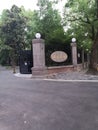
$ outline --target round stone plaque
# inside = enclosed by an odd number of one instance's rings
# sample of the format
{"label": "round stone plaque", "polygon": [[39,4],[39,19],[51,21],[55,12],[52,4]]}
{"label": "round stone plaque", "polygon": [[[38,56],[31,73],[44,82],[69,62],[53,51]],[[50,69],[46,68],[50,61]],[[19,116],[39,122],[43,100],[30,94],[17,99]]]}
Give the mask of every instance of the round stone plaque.
{"label": "round stone plaque", "polygon": [[51,54],[51,59],[56,62],[62,62],[66,61],[68,57],[67,53],[66,53],[62,51],[56,51]]}

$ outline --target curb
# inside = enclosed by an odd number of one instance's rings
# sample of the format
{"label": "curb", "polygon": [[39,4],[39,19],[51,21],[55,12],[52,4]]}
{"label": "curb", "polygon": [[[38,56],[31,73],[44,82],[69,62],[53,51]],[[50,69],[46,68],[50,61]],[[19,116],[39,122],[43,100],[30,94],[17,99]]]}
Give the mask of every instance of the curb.
{"label": "curb", "polygon": [[32,74],[25,74],[15,73],[14,76],[22,78],[31,78],[32,76]]}
{"label": "curb", "polygon": [[39,78],[41,77],[32,77],[32,74],[23,74],[17,73],[13,75],[20,78],[26,78],[32,80],[41,80],[46,81],[59,82],[98,82],[98,80],[93,80],[95,79],[89,80],[73,80],[59,79],[45,78],[46,77],[41,78],[43,77]]}
{"label": "curb", "polygon": [[48,81],[61,82],[98,82],[98,80],[71,80],[59,79],[44,79],[42,80]]}

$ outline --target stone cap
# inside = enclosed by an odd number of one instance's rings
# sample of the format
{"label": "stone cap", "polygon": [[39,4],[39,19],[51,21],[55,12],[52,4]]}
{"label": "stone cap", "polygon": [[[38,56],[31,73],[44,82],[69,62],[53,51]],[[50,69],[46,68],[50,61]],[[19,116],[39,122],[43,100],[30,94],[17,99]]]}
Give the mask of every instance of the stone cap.
{"label": "stone cap", "polygon": [[33,44],[40,43],[45,43],[45,40],[43,39],[33,39],[32,42]]}
{"label": "stone cap", "polygon": [[71,43],[71,47],[72,45],[73,47],[78,45],[75,43]]}

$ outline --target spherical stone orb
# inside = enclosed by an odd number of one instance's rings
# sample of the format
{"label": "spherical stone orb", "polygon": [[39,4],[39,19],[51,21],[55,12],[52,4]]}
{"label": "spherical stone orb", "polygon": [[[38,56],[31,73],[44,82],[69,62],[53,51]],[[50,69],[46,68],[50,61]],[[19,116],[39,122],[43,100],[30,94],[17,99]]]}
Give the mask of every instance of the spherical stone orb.
{"label": "spherical stone orb", "polygon": [[41,38],[41,34],[40,33],[36,33],[35,36],[38,40],[39,39]]}
{"label": "spherical stone orb", "polygon": [[76,38],[72,38],[72,42],[75,43],[76,42]]}

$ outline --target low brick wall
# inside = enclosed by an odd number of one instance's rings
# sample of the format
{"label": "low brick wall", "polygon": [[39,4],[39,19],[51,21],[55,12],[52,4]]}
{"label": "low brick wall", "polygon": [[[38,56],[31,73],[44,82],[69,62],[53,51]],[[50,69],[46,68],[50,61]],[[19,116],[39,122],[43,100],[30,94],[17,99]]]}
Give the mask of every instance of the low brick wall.
{"label": "low brick wall", "polygon": [[[65,66],[61,66],[49,67],[47,69],[47,74],[59,73],[66,72],[75,71],[79,71],[83,69],[83,68],[82,64],[78,64],[77,67],[75,67],[72,65]],[[85,69],[87,65],[86,64],[88,63],[85,63]]]}
{"label": "low brick wall", "polygon": [[50,67],[47,68],[47,72],[48,74],[57,73],[63,72],[74,71],[74,66],[72,65],[68,65],[70,66],[62,66]]}

